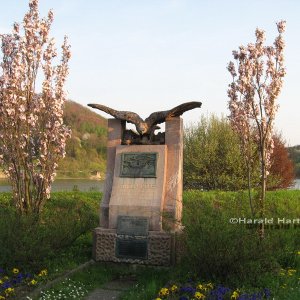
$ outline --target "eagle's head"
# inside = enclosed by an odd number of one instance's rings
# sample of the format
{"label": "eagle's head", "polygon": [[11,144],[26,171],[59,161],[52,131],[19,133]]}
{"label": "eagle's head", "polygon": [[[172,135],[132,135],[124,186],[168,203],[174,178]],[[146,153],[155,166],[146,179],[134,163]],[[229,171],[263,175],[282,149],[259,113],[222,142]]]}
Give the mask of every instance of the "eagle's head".
{"label": "eagle's head", "polygon": [[149,129],[147,124],[145,123],[138,123],[140,124],[136,125],[136,128],[138,132],[141,136],[147,133],[148,133],[148,129]]}

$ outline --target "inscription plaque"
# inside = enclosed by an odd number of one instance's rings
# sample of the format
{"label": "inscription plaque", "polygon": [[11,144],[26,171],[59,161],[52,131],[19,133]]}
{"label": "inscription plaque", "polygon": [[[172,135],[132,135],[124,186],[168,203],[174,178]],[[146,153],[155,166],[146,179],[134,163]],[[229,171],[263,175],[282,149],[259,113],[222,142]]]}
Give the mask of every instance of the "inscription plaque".
{"label": "inscription plaque", "polygon": [[144,217],[124,216],[118,216],[117,225],[117,234],[120,235],[141,236],[147,236],[148,234],[149,226],[149,222],[148,218]]}
{"label": "inscription plaque", "polygon": [[116,257],[121,258],[142,259],[147,259],[148,255],[148,244],[146,239],[140,239],[128,238],[130,239],[117,238],[116,243]]}
{"label": "inscription plaque", "polygon": [[146,178],[156,178],[157,153],[143,152],[134,153],[130,152],[131,153],[122,153],[121,158],[120,178],[121,177]]}

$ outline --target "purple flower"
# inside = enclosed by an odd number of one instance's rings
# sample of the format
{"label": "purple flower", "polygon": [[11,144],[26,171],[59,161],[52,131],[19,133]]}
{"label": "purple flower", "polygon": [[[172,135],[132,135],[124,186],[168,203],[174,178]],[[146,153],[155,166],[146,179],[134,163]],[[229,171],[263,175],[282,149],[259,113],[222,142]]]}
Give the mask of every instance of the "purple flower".
{"label": "purple flower", "polygon": [[271,296],[271,292],[270,289],[266,288],[265,287],[263,291],[265,296],[268,300]]}
{"label": "purple flower", "polygon": [[255,293],[248,299],[253,300],[259,300],[263,298],[261,297],[263,297],[261,293],[257,292],[259,293]]}
{"label": "purple flower", "polygon": [[10,282],[5,282],[2,286],[2,288],[6,289],[11,287],[12,286]]}
{"label": "purple flower", "polygon": [[207,299],[222,300],[223,300],[226,293],[230,292],[231,290],[231,289],[218,285],[215,289],[211,291],[209,295],[210,297]]}
{"label": "purple flower", "polygon": [[0,274],[3,274],[4,273],[4,269],[0,268]]}
{"label": "purple flower", "polygon": [[29,273],[27,273],[23,276],[26,278],[33,278],[33,276]]}
{"label": "purple flower", "polygon": [[217,295],[215,294],[220,294],[225,295],[226,293],[231,291],[232,290],[226,287],[221,286],[217,286],[216,289],[212,290],[211,293]]}
{"label": "purple flower", "polygon": [[186,287],[182,287],[180,290],[180,292],[187,293],[189,293],[194,294],[196,291],[196,289],[192,287],[188,287],[190,286]]}
{"label": "purple flower", "polygon": [[182,296],[178,299],[181,300],[187,300],[189,299],[185,296]]}
{"label": "purple flower", "polygon": [[[243,295],[240,295],[238,299],[241,300],[254,300],[255,299],[256,300],[256,298],[255,294],[253,295],[245,294],[241,294]],[[253,298],[254,296],[255,298]]]}
{"label": "purple flower", "polygon": [[250,295],[248,299],[251,300],[257,300],[261,299],[259,296],[259,294],[252,294],[254,295]]}

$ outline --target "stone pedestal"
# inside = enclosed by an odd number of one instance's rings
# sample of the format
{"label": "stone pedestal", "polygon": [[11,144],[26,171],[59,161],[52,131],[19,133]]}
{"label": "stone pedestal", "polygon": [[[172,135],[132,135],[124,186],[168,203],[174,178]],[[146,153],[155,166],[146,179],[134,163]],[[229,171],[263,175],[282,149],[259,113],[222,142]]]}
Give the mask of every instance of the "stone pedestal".
{"label": "stone pedestal", "polygon": [[[183,149],[182,138],[183,134],[182,119],[178,117],[166,121],[165,145],[121,145],[122,135],[126,124],[113,118],[108,120],[109,131],[108,135],[107,166],[106,178],[101,206],[100,219],[100,226],[94,230],[94,246],[93,255],[95,260],[100,261],[127,262],[151,265],[169,265],[173,263],[176,251],[175,242],[175,234],[181,227],[182,197],[182,163]],[[128,217],[130,226],[123,231],[119,229],[118,223]],[[139,224],[148,224],[138,229]]]}
{"label": "stone pedestal", "polygon": [[149,231],[148,239],[147,259],[122,258],[118,258],[116,254],[116,243],[118,235],[117,234],[116,229],[112,229],[96,228],[94,231],[94,241],[93,256],[96,261],[106,261],[131,263],[147,265],[168,266],[173,264],[174,240],[175,234],[157,231]]}

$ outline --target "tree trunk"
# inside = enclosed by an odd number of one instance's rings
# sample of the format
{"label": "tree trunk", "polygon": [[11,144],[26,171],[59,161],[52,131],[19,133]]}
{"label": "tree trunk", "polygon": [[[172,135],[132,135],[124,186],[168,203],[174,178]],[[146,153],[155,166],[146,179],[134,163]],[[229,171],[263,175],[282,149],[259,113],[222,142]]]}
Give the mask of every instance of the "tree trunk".
{"label": "tree trunk", "polygon": [[[266,186],[266,162],[265,151],[266,153],[264,142],[262,146],[261,144],[261,187],[259,199],[260,214],[260,218],[263,219],[264,219],[265,215],[265,206]],[[259,234],[260,239],[263,239],[264,237],[264,222],[260,223]]]}
{"label": "tree trunk", "polygon": [[254,212],[252,199],[251,188],[251,169],[249,165],[250,164],[246,164],[249,166],[247,166],[248,172],[248,193],[249,201],[251,212],[252,218],[254,218]]}

